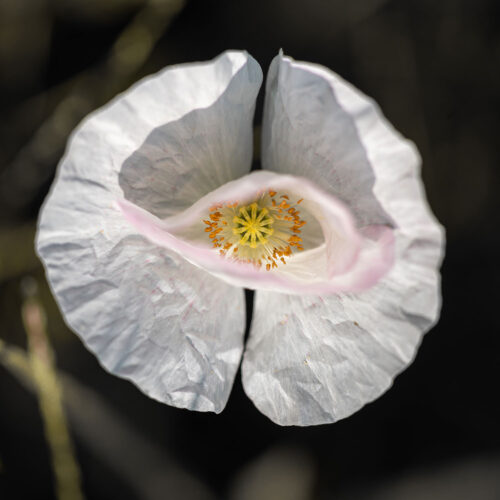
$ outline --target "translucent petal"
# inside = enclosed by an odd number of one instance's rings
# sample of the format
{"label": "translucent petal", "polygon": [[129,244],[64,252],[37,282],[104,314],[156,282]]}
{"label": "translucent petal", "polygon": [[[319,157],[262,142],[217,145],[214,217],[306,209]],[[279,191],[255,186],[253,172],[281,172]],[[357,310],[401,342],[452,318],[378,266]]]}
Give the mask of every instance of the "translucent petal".
{"label": "translucent petal", "polygon": [[414,270],[405,272],[400,275],[391,272],[391,278],[360,294],[344,294],[337,296],[292,296],[262,291],[257,292],[250,336],[246,346],[242,367],[243,384],[246,392],[260,411],[277,423],[283,425],[311,425],[334,422],[350,415],[380,395],[389,388],[394,377],[410,363],[421,338],[422,331],[430,327],[438,309],[438,300],[431,287],[423,288],[419,285],[422,279],[432,283],[435,278],[431,271]]}
{"label": "translucent petal", "polygon": [[[232,284],[254,289],[265,289],[290,293],[330,293],[340,290],[360,290],[372,285],[391,267],[393,260],[393,241],[390,229],[374,225],[361,234],[355,227],[351,215],[344,205],[305,179],[293,176],[279,175],[265,171],[258,171],[226,184],[205,196],[187,210],[175,216],[162,220],[137,206],[123,200],[119,202],[125,218],[142,234],[154,243],[177,252],[194,264]],[[289,263],[269,272],[264,268],[221,257],[218,251],[212,248],[203,223],[210,212],[210,208],[218,204],[236,202],[246,204],[254,199],[259,194],[270,189],[286,191],[304,199],[302,205],[315,231],[322,231],[323,238],[317,238],[309,234],[308,239],[326,240],[322,245],[290,258]],[[308,223],[302,228],[307,235]],[[312,224],[314,217],[320,223]]]}
{"label": "translucent petal", "polygon": [[[253,120],[256,97],[262,81],[262,72],[259,65],[247,53],[227,52],[211,63],[174,67],[154,78],[141,83],[117,102],[115,107],[109,108],[103,121],[108,133],[117,132],[113,139],[119,149],[119,183],[125,198],[160,217],[166,217],[188,207],[202,196],[223,184],[247,173],[250,169],[253,151]],[[131,140],[130,147],[124,147],[123,140]]]}
{"label": "translucent petal", "polygon": [[361,292],[312,297],[287,296],[261,291],[257,293],[251,332],[242,366],[244,389],[259,409],[277,423],[284,425],[308,425],[332,422],[348,416],[383,393],[391,385],[393,378],[411,362],[423,335],[437,320],[440,307],[440,282],[438,269],[442,258],[444,233],[428,208],[419,176],[420,159],[414,146],[399,135],[387,122],[373,102],[329,70],[315,65],[296,62],[280,55],[272,63],[268,77],[263,132],[263,166],[268,169],[304,175],[343,201],[350,208],[359,227],[375,224],[390,224],[395,242],[395,264],[373,287]]}
{"label": "translucent petal", "polygon": [[144,80],[87,119],[74,133],[50,194],[42,210],[37,238],[37,250],[45,265],[49,281],[66,320],[108,371],[130,380],[151,397],[176,406],[205,411],[221,411],[227,401],[241,354],[245,320],[244,293],[214,278],[173,253],[153,245],[137,234],[124,219],[114,200],[125,197],[161,215],[172,213],[190,204],[218,184],[240,176],[249,169],[252,149],[252,122],[255,99],[261,80],[261,71],[257,63],[244,52],[227,52],[209,63],[184,65],[167,69]]}

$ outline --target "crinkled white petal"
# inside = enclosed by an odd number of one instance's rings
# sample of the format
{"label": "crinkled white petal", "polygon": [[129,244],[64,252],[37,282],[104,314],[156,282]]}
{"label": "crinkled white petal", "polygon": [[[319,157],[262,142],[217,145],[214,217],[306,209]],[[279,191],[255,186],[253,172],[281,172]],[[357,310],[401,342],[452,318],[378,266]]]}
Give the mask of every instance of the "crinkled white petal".
{"label": "crinkled white petal", "polygon": [[87,119],[73,135],[51,191],[41,213],[37,238],[37,250],[45,265],[49,281],[66,320],[110,372],[130,380],[151,397],[172,405],[203,411],[221,411],[227,401],[241,355],[245,320],[244,292],[215,279],[176,254],[155,246],[139,235],[124,219],[115,201],[124,197],[162,216],[177,212],[215,187],[249,171],[252,150],[252,121],[256,96],[261,80],[261,68],[247,53],[227,52],[210,62],[172,67],[144,80]]}
{"label": "crinkled white petal", "polygon": [[[175,251],[194,264],[221,278],[231,284],[253,289],[263,289],[295,294],[362,290],[371,286],[383,276],[393,263],[393,242],[392,231],[385,226],[370,226],[360,233],[356,228],[351,215],[343,204],[304,178],[274,173],[260,170],[224,185],[199,200],[185,211],[163,220],[132,203],[122,200],[117,200],[125,218],[142,234],[154,243]],[[302,199],[301,210],[307,223],[300,230],[307,240],[322,243],[303,252],[296,252],[287,263],[269,271],[264,267],[221,256],[205,230],[204,219],[209,218],[210,208],[220,204],[236,202],[245,205],[271,189],[288,193],[296,199]]]}
{"label": "crinkled white petal", "polygon": [[244,389],[259,409],[277,423],[284,425],[307,425],[332,422],[348,416],[383,393],[391,384],[394,377],[411,362],[422,336],[437,320],[440,307],[440,280],[438,271],[443,250],[443,232],[428,208],[419,176],[420,159],[414,145],[401,137],[387,122],[373,102],[329,70],[315,65],[296,62],[280,55],[272,63],[268,77],[264,119],[262,161],[265,169],[303,175],[342,200],[351,210],[360,228],[373,224],[391,224],[395,238],[395,265],[375,286],[363,292],[313,297],[286,296],[267,292],[257,292],[251,331],[242,366]]}

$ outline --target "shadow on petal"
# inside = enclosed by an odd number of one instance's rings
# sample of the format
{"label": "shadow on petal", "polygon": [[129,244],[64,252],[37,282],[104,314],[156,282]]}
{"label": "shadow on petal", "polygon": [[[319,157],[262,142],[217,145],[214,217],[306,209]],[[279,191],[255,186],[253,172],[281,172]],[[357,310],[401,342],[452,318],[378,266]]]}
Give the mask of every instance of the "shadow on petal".
{"label": "shadow on petal", "polygon": [[[267,77],[265,112],[263,126],[263,165],[265,169],[306,177],[345,203],[355,216],[359,227],[374,224],[395,225],[374,194],[373,190],[376,179],[373,167],[368,157],[353,116],[344,110],[334,90],[323,74],[324,70],[318,66],[296,62],[289,58],[278,55],[272,63]],[[359,113],[364,112],[360,106]]]}
{"label": "shadow on petal", "polygon": [[189,207],[203,196],[223,184],[247,174],[250,169],[253,149],[252,126],[255,104],[255,99],[258,88],[255,83],[258,75],[249,74],[252,70],[244,66],[233,78],[221,96],[210,106],[192,110],[179,119],[153,129],[139,148],[124,161],[119,173],[119,184],[126,199],[160,218],[171,216]]}

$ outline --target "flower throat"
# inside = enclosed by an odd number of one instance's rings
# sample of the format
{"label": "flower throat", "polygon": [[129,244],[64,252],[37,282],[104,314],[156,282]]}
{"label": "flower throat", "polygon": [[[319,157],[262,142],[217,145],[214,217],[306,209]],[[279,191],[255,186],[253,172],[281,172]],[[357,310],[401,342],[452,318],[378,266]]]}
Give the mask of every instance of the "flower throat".
{"label": "flower throat", "polygon": [[280,264],[286,264],[286,258],[290,257],[294,251],[303,251],[302,239],[300,235],[301,229],[306,223],[300,216],[299,205],[303,199],[293,202],[287,194],[269,190],[249,204],[242,204],[238,202],[219,204],[211,207],[208,219],[203,221],[207,225],[205,231],[212,242],[214,248],[218,248],[221,255],[228,258],[254,264],[258,267],[264,266],[268,271]]}

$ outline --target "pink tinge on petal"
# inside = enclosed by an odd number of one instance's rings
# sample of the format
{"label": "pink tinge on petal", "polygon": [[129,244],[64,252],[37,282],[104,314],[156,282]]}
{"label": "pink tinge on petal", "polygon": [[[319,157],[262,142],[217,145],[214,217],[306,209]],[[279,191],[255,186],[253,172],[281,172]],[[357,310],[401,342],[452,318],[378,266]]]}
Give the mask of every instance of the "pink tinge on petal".
{"label": "pink tinge on petal", "polygon": [[[306,179],[263,171],[257,171],[224,185],[208,194],[182,213],[162,220],[126,200],[121,200],[117,203],[125,218],[144,236],[154,243],[177,252],[192,263],[232,284],[252,289],[265,289],[295,294],[308,293],[330,293],[359,290],[371,286],[385,273],[392,263],[393,242],[392,231],[385,226],[366,228],[361,231],[356,228],[354,220],[349,211],[341,202],[312,184]],[[322,246],[304,253],[316,261],[323,259],[325,266],[308,275],[306,279],[293,272],[283,272],[287,266],[269,272],[252,264],[223,257],[206,242],[197,238],[186,238],[186,230],[201,221],[212,207],[224,203],[248,203],[268,189],[287,191],[303,198],[303,205],[319,222],[325,242]],[[298,255],[304,266],[308,266],[308,259]]]}
{"label": "pink tinge on petal", "polygon": [[387,226],[379,225],[374,225],[363,228],[360,231],[363,237],[364,247],[360,252],[356,264],[350,272],[340,275],[333,279],[331,284],[335,284],[340,287],[345,287],[352,291],[362,291],[376,284],[390,269],[393,265],[395,260],[395,239],[393,230]]}
{"label": "pink tinge on petal", "polygon": [[[359,252],[355,262],[348,272],[337,274],[328,279],[322,280],[313,279],[309,282],[296,280],[292,275],[291,280],[296,291],[291,293],[299,293],[304,288],[311,292],[323,295],[344,292],[360,292],[374,286],[393,266],[395,259],[395,240],[393,230],[386,226],[375,225],[364,228],[359,232],[363,235],[363,246]],[[318,263],[321,259],[321,247],[304,253],[298,256],[299,265],[303,268],[312,269],[315,265],[319,268]],[[279,272],[295,271],[292,268],[298,264],[294,263],[284,268]],[[303,274],[295,272],[295,274]]]}

